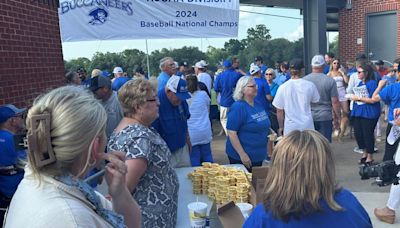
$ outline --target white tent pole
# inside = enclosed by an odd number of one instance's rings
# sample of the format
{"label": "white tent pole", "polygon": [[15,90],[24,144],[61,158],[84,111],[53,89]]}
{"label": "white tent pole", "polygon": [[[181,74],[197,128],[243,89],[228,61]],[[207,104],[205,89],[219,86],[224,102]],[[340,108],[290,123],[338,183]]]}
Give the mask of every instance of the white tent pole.
{"label": "white tent pole", "polygon": [[148,76],[150,79],[151,75],[150,72],[149,59],[148,44],[147,39],[145,40],[146,44],[146,48],[147,62],[147,68]]}

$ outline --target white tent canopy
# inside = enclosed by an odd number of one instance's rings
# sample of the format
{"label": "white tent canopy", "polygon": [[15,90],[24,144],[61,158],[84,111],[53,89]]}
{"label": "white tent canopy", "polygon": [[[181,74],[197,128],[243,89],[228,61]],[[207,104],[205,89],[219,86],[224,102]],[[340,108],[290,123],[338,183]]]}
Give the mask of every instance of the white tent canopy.
{"label": "white tent canopy", "polygon": [[62,42],[97,40],[117,40],[175,38],[200,38],[223,37],[237,37],[238,32],[239,10],[239,0],[60,0],[59,13]]}

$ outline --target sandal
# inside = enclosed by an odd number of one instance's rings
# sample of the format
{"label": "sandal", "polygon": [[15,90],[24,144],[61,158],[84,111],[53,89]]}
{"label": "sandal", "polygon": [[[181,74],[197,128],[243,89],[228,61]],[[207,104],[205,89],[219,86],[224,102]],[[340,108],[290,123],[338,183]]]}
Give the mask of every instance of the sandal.
{"label": "sandal", "polygon": [[367,166],[370,166],[374,164],[374,160],[373,159],[369,161],[365,161],[365,163],[363,163]]}
{"label": "sandal", "polygon": [[363,157],[357,162],[360,164],[366,164],[366,161],[367,157]]}

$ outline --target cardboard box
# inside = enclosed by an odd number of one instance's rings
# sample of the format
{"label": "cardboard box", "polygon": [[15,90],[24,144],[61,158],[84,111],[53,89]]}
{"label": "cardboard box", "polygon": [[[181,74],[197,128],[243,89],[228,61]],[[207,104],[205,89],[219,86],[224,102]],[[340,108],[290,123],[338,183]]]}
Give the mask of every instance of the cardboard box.
{"label": "cardboard box", "polygon": [[[217,211],[218,217],[220,221],[224,228],[238,228],[243,226],[245,220],[240,210],[233,201],[232,201],[225,204],[218,206]],[[252,170],[252,182],[251,180],[252,185],[250,191],[250,198],[249,200],[255,209],[256,205],[263,201],[263,195],[265,184],[265,180],[268,174],[269,166],[263,166],[261,167],[253,167]]]}
{"label": "cardboard box", "polygon": [[224,228],[241,228],[243,225],[245,220],[240,210],[235,204],[232,200],[229,202],[224,204],[220,206],[218,206],[217,212],[219,219],[222,224]]}

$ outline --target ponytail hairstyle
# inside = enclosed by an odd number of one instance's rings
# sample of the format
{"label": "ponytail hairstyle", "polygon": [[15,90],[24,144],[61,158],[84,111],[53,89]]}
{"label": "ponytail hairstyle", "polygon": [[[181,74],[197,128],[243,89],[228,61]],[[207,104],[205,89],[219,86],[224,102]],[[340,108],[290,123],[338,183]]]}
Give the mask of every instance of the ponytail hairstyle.
{"label": "ponytail hairstyle", "polygon": [[[84,164],[79,173],[78,177],[86,171],[89,165],[90,153],[95,137],[101,137],[105,140],[105,131],[107,116],[105,109],[93,95],[87,91],[79,87],[73,86],[65,86],[53,90],[36,98],[27,116],[28,140],[28,162],[34,173],[38,178],[42,174],[54,176],[71,173],[72,165],[76,165],[76,163],[82,163]],[[42,116],[49,116],[49,120],[46,127],[46,121],[42,120],[38,121],[37,118]],[[38,157],[43,157],[48,160],[41,164],[42,161],[38,161]],[[34,143],[29,143],[29,137],[35,137]],[[37,154],[41,151],[47,151],[48,154]],[[49,155],[54,158],[56,159],[49,159]]]}

